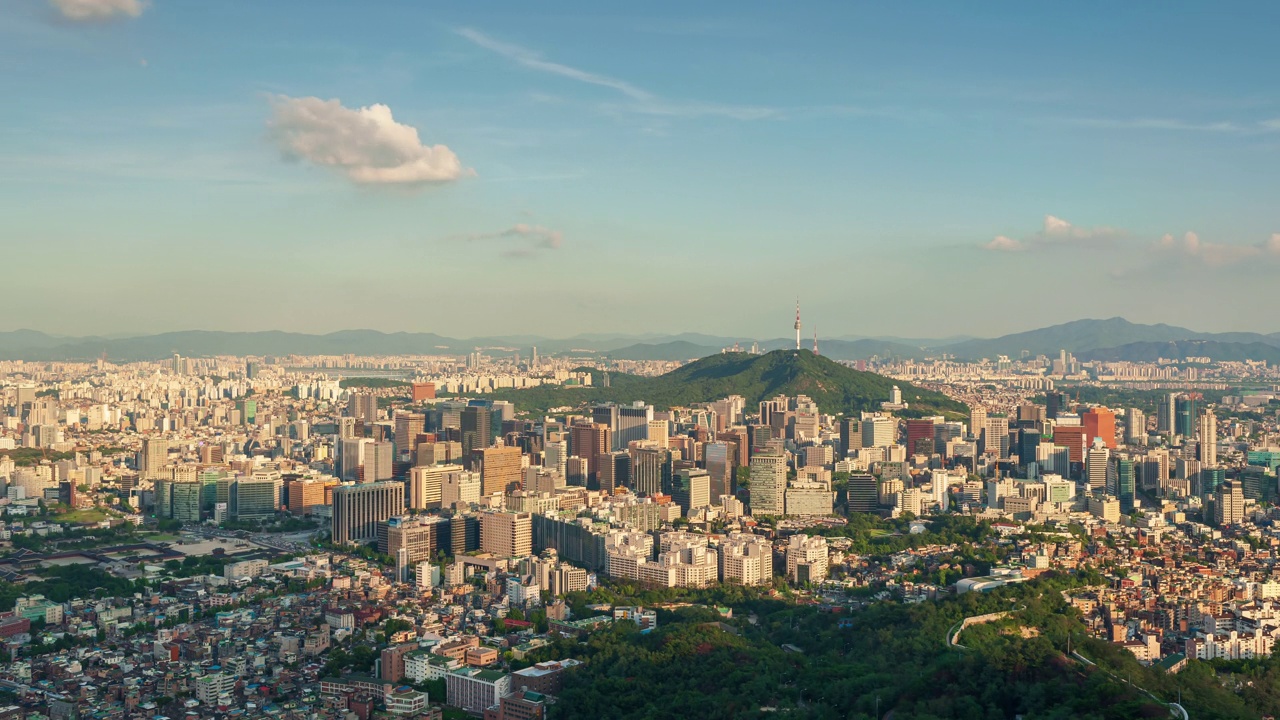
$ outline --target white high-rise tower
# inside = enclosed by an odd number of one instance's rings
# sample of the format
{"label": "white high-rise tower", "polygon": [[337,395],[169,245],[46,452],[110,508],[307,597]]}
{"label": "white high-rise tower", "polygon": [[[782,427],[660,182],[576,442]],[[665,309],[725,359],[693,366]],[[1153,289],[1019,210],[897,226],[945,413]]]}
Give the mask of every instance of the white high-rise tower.
{"label": "white high-rise tower", "polygon": [[801,328],[800,305],[797,298],[796,309],[796,315],[794,327],[796,336],[796,341],[795,348],[797,351],[801,349]]}

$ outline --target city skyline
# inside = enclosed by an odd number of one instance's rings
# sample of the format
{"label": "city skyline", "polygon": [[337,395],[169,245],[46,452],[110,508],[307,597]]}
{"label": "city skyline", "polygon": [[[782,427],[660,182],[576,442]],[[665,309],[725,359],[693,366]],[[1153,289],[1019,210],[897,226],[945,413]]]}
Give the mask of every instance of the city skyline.
{"label": "city skyline", "polygon": [[[453,10],[387,2],[352,13],[337,5],[187,4],[131,0],[23,0],[0,7],[0,82],[17,103],[0,129],[0,205],[10,277],[8,329],[28,327],[66,335],[110,335],[187,330],[327,332],[358,327],[454,336],[694,332],[775,337],[800,286],[806,327],[830,328],[832,336],[991,337],[1086,317],[1113,317],[1221,331],[1274,331],[1264,303],[1235,303],[1230,314],[1215,300],[1266,281],[1280,265],[1280,221],[1270,203],[1280,127],[1267,33],[1280,9],[1253,2],[1231,16],[1173,8],[956,8],[941,3],[889,8],[658,5],[621,15],[573,2],[527,10],[510,4]],[[707,298],[697,317],[670,317],[690,289]],[[1024,285],[1051,288],[1058,302],[1012,302]],[[946,313],[961,297],[967,314]]]}

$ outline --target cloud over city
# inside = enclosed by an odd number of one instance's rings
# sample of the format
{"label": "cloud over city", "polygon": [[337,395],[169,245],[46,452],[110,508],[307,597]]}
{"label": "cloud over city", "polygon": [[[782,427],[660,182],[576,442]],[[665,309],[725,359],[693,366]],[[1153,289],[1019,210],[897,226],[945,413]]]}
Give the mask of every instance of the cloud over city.
{"label": "cloud over city", "polygon": [[1104,226],[1089,228],[1077,226],[1068,221],[1054,215],[1046,214],[1040,231],[1021,239],[1002,235],[998,235],[988,242],[980,246],[986,250],[1002,252],[1019,252],[1078,242],[1093,241],[1108,241],[1122,237],[1125,233],[1114,228]]}
{"label": "cloud over city", "polygon": [[388,105],[378,104],[353,109],[343,106],[338,99],[325,100],[315,97],[290,97],[281,95],[271,97],[272,114],[267,123],[270,136],[286,157],[341,171],[354,183],[371,185],[441,183],[456,180],[473,172],[464,168],[456,154],[448,146],[423,144],[417,128],[396,121]]}
{"label": "cloud over city", "polygon": [[148,5],[142,0],[50,0],[51,6],[65,19],[77,22],[89,22],[125,18],[135,18],[140,16]]}
{"label": "cloud over city", "polygon": [[1180,239],[1171,234],[1165,234],[1153,245],[1157,251],[1196,260],[1208,266],[1228,266],[1248,261],[1266,259],[1280,259],[1280,233],[1274,233],[1265,241],[1255,244],[1232,244],[1208,242],[1201,240],[1196,232],[1187,232]]}

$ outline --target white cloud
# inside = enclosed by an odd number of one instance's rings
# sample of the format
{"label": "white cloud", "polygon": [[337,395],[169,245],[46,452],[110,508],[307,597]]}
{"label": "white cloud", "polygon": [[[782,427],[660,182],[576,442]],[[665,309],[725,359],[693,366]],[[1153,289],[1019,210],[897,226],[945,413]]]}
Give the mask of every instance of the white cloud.
{"label": "white cloud", "polygon": [[1057,244],[1065,244],[1074,241],[1108,241],[1116,239],[1124,235],[1123,231],[1104,226],[1089,228],[1076,226],[1065,219],[1046,213],[1041,230],[1023,239],[1017,239],[1001,235],[980,246],[986,250],[999,251],[1019,251],[1050,247]]}
{"label": "white cloud", "polygon": [[1020,241],[1004,236],[996,236],[993,240],[983,245],[984,249],[998,251],[1015,252],[1023,250],[1024,246]]}
{"label": "white cloud", "polygon": [[56,9],[63,18],[74,21],[98,21],[112,19],[120,17],[140,17],[147,5],[141,0],[50,0],[51,5]]}
{"label": "white cloud", "polygon": [[342,170],[352,182],[363,184],[400,184],[445,182],[455,180],[472,172],[463,167],[454,152],[444,145],[424,145],[415,127],[397,122],[388,106],[380,104],[354,109],[346,108],[336,99],[326,101],[315,97],[274,96],[271,100],[273,113],[267,124],[272,138],[288,157]]}
{"label": "white cloud", "polygon": [[496,232],[473,234],[455,237],[454,240],[464,240],[470,242],[500,240],[517,240],[517,245],[506,250],[501,254],[511,257],[527,257],[539,250],[555,250],[560,248],[563,242],[563,233],[543,226],[525,223],[518,223],[510,227]]}
{"label": "white cloud", "polygon": [[541,54],[523,47],[500,41],[472,28],[458,28],[455,33],[476,45],[513,61],[526,68],[563,77],[584,83],[611,89],[625,95],[629,100],[624,109],[640,114],[665,117],[696,117],[717,116],[740,120],[755,120],[776,116],[780,112],[774,108],[710,103],[674,101],[665,99],[623,80],[591,72],[545,59]]}
{"label": "white cloud", "polygon": [[1249,245],[1216,243],[1202,241],[1195,232],[1186,232],[1180,240],[1171,234],[1165,234],[1155,244],[1155,249],[1195,260],[1209,266],[1227,266],[1251,260],[1274,258],[1280,258],[1280,233],[1272,234],[1269,239],[1258,244]]}

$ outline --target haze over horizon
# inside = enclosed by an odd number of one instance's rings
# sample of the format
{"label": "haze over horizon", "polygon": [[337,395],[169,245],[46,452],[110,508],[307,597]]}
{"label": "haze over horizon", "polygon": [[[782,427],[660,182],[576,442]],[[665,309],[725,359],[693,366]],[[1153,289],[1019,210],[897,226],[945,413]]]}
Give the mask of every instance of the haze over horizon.
{"label": "haze over horizon", "polygon": [[402,2],[350,5],[152,0],[17,0],[0,7],[0,85],[13,103],[0,130],[0,216],[8,285],[4,326],[77,336],[190,330],[329,332],[351,327],[457,336],[682,333],[785,338],[799,293],[807,336],[992,337],[1089,317],[1171,324],[1206,332],[1276,330],[1270,303],[1231,301],[1244,290],[1269,287],[1280,265],[1280,220],[1274,206],[1280,111],[1271,28],[1280,24],[1280,5],[1245,2],[1229,14],[1180,6],[971,7],[944,3],[860,8],[834,3],[795,8],[764,3],[652,4],[620,12],[581,2],[446,8]]}

